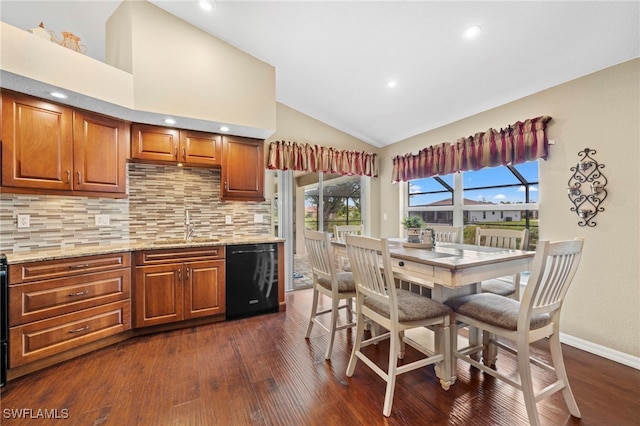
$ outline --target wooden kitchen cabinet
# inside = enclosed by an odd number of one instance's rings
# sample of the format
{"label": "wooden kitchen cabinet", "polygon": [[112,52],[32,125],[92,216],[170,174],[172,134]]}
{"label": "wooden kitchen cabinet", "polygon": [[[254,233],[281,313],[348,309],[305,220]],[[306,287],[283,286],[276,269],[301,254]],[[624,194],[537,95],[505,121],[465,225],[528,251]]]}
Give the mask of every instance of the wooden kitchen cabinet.
{"label": "wooden kitchen cabinet", "polygon": [[206,247],[206,248],[151,250],[135,253],[134,293],[135,306],[134,311],[134,327],[138,328],[221,314],[225,313],[225,264],[223,247]]}
{"label": "wooden kitchen cabinet", "polygon": [[39,192],[54,190],[76,195],[110,194],[110,196],[123,196],[126,192],[126,154],[129,143],[129,134],[126,123],[116,119],[78,110],[28,96],[2,91],[2,186],[9,189],[14,188]]}
{"label": "wooden kitchen cabinet", "polygon": [[18,367],[35,361],[39,361],[118,334],[131,329],[131,253],[110,254],[24,263],[9,266],[9,326],[10,368]]}
{"label": "wooden kitchen cabinet", "polygon": [[221,200],[246,201],[264,201],[264,176],[265,170],[264,147],[264,141],[260,140],[233,136],[223,136],[223,161],[221,171]]}
{"label": "wooden kitchen cabinet", "polygon": [[132,135],[131,154],[132,159],[145,161],[176,164],[181,163],[185,165],[217,167],[221,166],[221,136],[216,134],[196,131],[182,130],[143,124],[133,124],[131,130]]}

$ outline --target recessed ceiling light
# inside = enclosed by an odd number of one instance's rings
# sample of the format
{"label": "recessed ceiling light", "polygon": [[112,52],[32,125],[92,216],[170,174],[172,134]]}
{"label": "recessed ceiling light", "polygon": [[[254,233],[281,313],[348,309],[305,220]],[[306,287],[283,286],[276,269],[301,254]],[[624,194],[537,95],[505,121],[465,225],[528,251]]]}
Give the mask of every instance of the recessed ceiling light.
{"label": "recessed ceiling light", "polygon": [[205,10],[208,11],[215,9],[216,5],[215,1],[211,0],[200,0],[199,3],[200,7]]}
{"label": "recessed ceiling light", "polygon": [[482,31],[481,27],[476,25],[472,25],[474,26],[469,26],[464,32],[465,37],[468,38],[474,38],[478,36]]}
{"label": "recessed ceiling light", "polygon": [[229,127],[225,126],[221,126],[219,129],[220,131],[227,132],[230,130]]}
{"label": "recessed ceiling light", "polygon": [[387,86],[391,88],[396,87],[397,83],[396,81],[389,81],[387,84]]}
{"label": "recessed ceiling light", "polygon": [[166,124],[175,124],[176,122],[176,120],[171,118],[168,118],[164,119],[164,121]]}
{"label": "recessed ceiling light", "polygon": [[62,99],[66,99],[68,96],[66,94],[59,92],[50,92],[50,95],[56,98]]}

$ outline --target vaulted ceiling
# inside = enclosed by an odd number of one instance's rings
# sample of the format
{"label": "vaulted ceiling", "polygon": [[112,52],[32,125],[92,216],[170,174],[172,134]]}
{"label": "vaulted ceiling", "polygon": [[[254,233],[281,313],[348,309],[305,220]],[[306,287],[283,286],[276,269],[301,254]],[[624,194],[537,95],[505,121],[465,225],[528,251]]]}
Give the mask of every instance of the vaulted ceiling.
{"label": "vaulted ceiling", "polygon": [[[230,1],[218,0],[211,11],[201,10],[197,0],[170,1],[152,0],[155,5],[276,67],[276,97],[278,101],[375,146],[384,146],[596,71],[640,56],[640,1],[565,1],[543,2],[513,1]],[[34,28],[42,21],[49,30],[74,32],[88,48],[87,54],[104,62],[105,22],[121,1],[2,1],[0,5],[0,20],[23,29]],[[480,26],[481,34],[469,40],[462,32],[471,25]],[[396,87],[387,86],[393,80]]]}

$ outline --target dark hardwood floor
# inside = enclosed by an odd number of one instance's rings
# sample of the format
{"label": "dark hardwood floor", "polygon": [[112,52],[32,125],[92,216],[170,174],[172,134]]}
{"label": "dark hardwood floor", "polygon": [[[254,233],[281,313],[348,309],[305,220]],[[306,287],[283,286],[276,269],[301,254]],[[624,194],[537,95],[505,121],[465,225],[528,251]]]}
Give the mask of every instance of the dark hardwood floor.
{"label": "dark hardwood floor", "polygon": [[[12,381],[2,388],[0,401],[2,425],[300,425],[528,425],[523,399],[516,390],[458,361],[458,380],[448,392],[441,389],[431,367],[400,375],[397,382],[392,414],[388,419],[381,414],[386,384],[361,362],[351,379],[345,375],[353,334],[350,330],[338,332],[331,363],[323,360],[326,338],[317,328],[309,341],[304,339],[311,297],[310,289],[287,293],[287,312],[138,337]],[[604,359],[565,345],[564,352],[572,387],[582,414],[582,420],[571,417],[559,393],[537,405],[544,425],[640,425],[640,371]],[[504,370],[515,369],[514,358],[501,352],[497,368]],[[370,348],[384,366],[388,353],[388,344]],[[32,419],[44,413],[37,410],[58,410],[59,420]],[[541,384],[547,376],[536,369],[535,382]],[[29,415],[28,419],[15,419],[16,410]],[[407,347],[407,361],[416,356]]]}

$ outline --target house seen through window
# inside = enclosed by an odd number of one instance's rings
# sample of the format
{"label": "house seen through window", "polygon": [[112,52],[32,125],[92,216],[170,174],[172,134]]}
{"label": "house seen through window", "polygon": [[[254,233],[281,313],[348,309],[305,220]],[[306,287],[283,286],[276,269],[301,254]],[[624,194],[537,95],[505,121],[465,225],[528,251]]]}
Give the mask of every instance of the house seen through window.
{"label": "house seen through window", "polygon": [[409,215],[420,215],[427,224],[446,224],[458,226],[464,225],[464,243],[474,244],[476,227],[489,228],[519,229],[528,228],[530,232],[529,249],[535,249],[538,239],[538,212],[539,206],[538,161],[530,161],[522,164],[496,167],[413,180],[409,182],[407,211]]}

